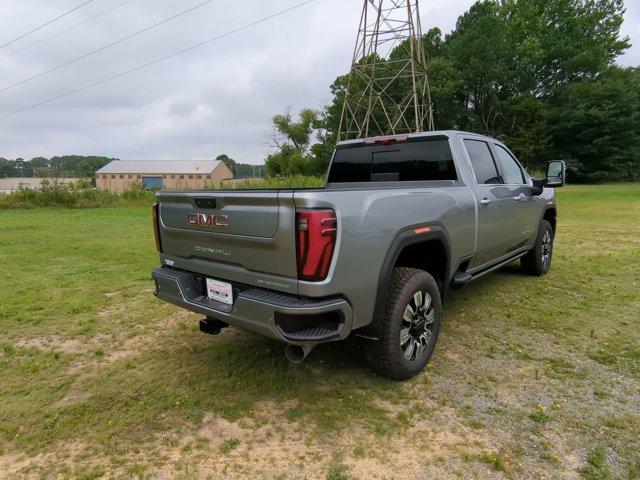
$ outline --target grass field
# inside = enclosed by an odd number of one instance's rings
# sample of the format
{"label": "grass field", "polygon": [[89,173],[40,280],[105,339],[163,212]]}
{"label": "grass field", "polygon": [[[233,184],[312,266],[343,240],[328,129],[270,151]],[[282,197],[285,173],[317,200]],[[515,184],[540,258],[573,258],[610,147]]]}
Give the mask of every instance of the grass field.
{"label": "grass field", "polygon": [[0,477],[5,478],[295,478],[359,479],[378,478],[531,478],[640,479],[640,184],[612,186],[570,186],[559,192],[559,227],[552,271],[541,279],[519,275],[516,265],[491,275],[448,297],[445,323],[435,355],[425,373],[406,383],[389,382],[368,372],[353,341],[317,347],[302,367],[287,364],[280,344],[231,329],[216,338],[197,332],[198,317],[153,299],[149,270],[157,264],[147,207],[9,210],[0,212],[0,262],[4,271],[0,294]]}

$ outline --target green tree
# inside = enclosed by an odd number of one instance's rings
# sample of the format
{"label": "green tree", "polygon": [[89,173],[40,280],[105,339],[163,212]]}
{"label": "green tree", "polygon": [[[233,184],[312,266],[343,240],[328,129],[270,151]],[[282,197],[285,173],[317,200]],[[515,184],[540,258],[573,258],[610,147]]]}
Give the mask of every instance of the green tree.
{"label": "green tree", "polygon": [[624,6],[622,0],[504,0],[499,11],[512,49],[507,65],[513,73],[513,88],[518,92],[530,92],[538,95],[551,94],[555,88],[571,82],[596,77],[615,63],[615,58],[630,46],[627,38],[620,38],[620,29],[623,22]]}
{"label": "green tree", "polygon": [[554,127],[552,131],[556,157],[570,159],[571,173],[576,180],[590,182],[636,180],[640,178],[640,71],[637,67],[624,69],[615,67],[599,77],[569,84],[557,90],[551,100],[550,122]]}
{"label": "green tree", "polygon": [[[637,119],[628,108],[633,102],[632,93],[621,91],[621,84],[635,89],[630,72],[623,74],[615,69],[615,60],[629,45],[628,39],[620,36],[624,10],[622,0],[480,0],[459,17],[454,30],[444,37],[438,29],[429,30],[423,37],[427,60],[436,128],[466,130],[490,135],[504,140],[527,166],[533,169],[542,169],[546,160],[568,156],[574,159],[574,170],[580,169],[585,175],[574,175],[574,179],[592,179],[605,174],[610,178],[629,178],[627,161],[634,149],[633,133],[637,127]],[[338,77],[331,86],[332,100],[322,113],[321,119],[325,131],[313,149],[327,159],[335,143],[348,84],[351,96],[363,93],[365,83],[346,74]],[[579,133],[571,125],[573,102],[578,100],[595,108],[594,115],[581,112],[580,126],[598,125],[602,129],[617,129],[620,143],[609,150],[597,134],[582,134],[581,141],[570,147],[562,136]],[[611,169],[591,170],[596,160],[588,151],[596,152],[610,165]],[[615,120],[613,113],[619,109],[628,124],[623,129]],[[405,54],[405,45],[401,44],[390,54],[390,58]],[[394,88],[409,88],[400,80]],[[371,135],[390,133],[371,131]],[[597,105],[598,100],[608,106]]]}
{"label": "green tree", "polygon": [[221,154],[216,157],[216,160],[221,161],[232,171],[234,178],[245,178],[260,177],[264,176],[265,169],[263,165],[256,165],[237,162],[226,154]]}
{"label": "green tree", "polygon": [[525,94],[516,95],[501,102],[501,114],[496,124],[496,136],[505,141],[513,151],[517,153],[519,159],[528,169],[541,171],[545,169],[546,162],[554,157],[553,148],[552,126],[549,117],[550,106],[546,100],[538,98],[531,94]]}
{"label": "green tree", "polygon": [[0,178],[9,177],[14,177],[18,176],[18,173],[13,161],[4,158],[0,158]]}
{"label": "green tree", "polygon": [[326,159],[323,155],[322,149],[314,146],[313,133],[317,134],[314,138],[322,140],[322,131],[323,123],[317,111],[310,109],[303,109],[296,120],[289,110],[273,117],[273,131],[271,137],[272,145],[276,151],[268,156],[265,162],[267,176],[285,176],[301,174],[306,175],[322,175],[326,169],[327,163]]}
{"label": "green tree", "polygon": [[78,176],[83,178],[90,177],[95,175],[95,168],[90,161],[86,160],[81,160],[76,164],[75,171],[77,172]]}
{"label": "green tree", "polygon": [[236,168],[237,164],[235,160],[231,158],[226,154],[221,154],[217,156],[215,160],[220,161],[221,161],[230,169],[234,176],[235,177],[237,173]]}
{"label": "green tree", "polygon": [[32,168],[34,176],[41,178],[48,176],[49,168],[49,159],[42,157],[33,157],[29,162]]}

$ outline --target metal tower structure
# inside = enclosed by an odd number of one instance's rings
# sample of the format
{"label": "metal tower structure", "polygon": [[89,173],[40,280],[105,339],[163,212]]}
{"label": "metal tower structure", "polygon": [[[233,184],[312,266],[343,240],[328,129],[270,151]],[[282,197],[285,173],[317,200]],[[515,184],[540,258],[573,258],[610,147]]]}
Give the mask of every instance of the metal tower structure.
{"label": "metal tower structure", "polygon": [[338,140],[353,138],[430,130],[434,128],[433,116],[421,27],[418,0],[364,0],[357,38],[340,121]]}

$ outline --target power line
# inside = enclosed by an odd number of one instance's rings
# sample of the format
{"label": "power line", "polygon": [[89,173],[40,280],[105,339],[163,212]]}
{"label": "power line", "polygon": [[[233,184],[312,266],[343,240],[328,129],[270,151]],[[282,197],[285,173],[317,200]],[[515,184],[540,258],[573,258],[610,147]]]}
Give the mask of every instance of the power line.
{"label": "power line", "polygon": [[307,0],[293,6],[227,32],[173,53],[114,75],[65,93],[45,100],[6,114],[0,115],[0,119],[15,115],[38,107],[72,95],[92,88],[140,70],[198,48],[252,27],[283,15],[289,12],[302,7],[315,1],[316,0]]}
{"label": "power line", "polygon": [[64,17],[86,5],[94,1],[95,0],[88,0],[83,3],[62,14],[27,32],[1,45],[0,44],[0,48],[3,48],[35,32],[56,21]]}
{"label": "power line", "polygon": [[71,26],[23,47],[10,53],[4,57],[0,58],[0,62],[4,60],[34,47],[51,39],[76,28],[84,24],[94,20],[105,15],[114,11],[130,3],[135,0],[127,0],[115,6]]}
{"label": "power line", "polygon": [[216,1],[217,0],[206,0],[204,2],[182,11],[174,15],[119,39],[96,49],[66,62],[15,83],[4,88],[0,89],[0,94],[48,74],[84,59],[88,57],[112,47],[160,26],[184,15]]}

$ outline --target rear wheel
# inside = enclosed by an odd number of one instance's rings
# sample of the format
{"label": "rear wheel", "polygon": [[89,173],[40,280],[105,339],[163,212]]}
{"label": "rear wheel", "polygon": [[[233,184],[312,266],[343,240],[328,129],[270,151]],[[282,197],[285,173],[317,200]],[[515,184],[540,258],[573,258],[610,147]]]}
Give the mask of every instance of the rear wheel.
{"label": "rear wheel", "polygon": [[443,314],[439,288],[434,278],[423,270],[404,268],[394,268],[389,286],[389,296],[385,311],[385,316],[378,340],[366,342],[366,356],[369,366],[379,374],[398,380],[408,379],[422,371],[433,353],[442,321]]}
{"label": "rear wheel", "polygon": [[521,258],[521,265],[523,272],[529,275],[538,276],[544,275],[549,271],[551,264],[553,251],[554,231],[552,225],[546,220],[542,220],[540,224],[538,233],[534,246],[526,255]]}

